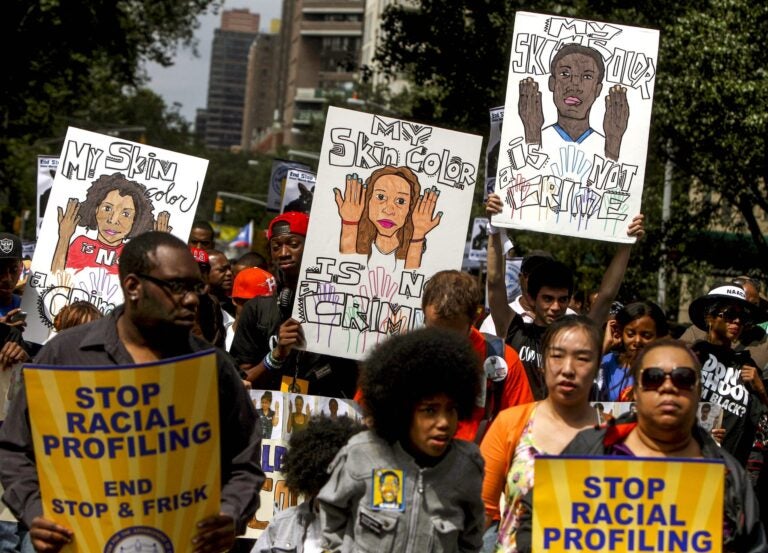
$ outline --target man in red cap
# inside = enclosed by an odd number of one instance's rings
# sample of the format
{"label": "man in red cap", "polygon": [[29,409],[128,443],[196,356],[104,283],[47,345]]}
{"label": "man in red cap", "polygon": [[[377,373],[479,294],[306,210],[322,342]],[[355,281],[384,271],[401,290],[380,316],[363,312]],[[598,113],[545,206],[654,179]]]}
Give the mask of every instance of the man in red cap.
{"label": "man in red cap", "polygon": [[296,350],[304,344],[304,336],[300,323],[291,317],[292,308],[299,277],[309,218],[307,214],[296,212],[286,212],[274,218],[269,224],[267,235],[272,262],[277,269],[278,286],[276,297],[255,297],[244,304],[230,352],[255,388],[278,390],[284,380],[289,387],[295,387],[298,381],[305,381],[310,394],[331,397],[353,397],[355,390],[357,375],[357,367],[354,361]]}

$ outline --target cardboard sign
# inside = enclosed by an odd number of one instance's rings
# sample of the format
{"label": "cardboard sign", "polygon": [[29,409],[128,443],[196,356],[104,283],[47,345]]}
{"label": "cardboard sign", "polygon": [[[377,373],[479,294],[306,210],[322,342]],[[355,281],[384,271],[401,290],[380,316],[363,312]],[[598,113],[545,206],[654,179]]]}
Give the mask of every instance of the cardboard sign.
{"label": "cardboard sign", "polygon": [[627,243],[635,242],[625,234],[629,224],[640,211],[660,34],[654,30],[556,16],[517,12],[515,22],[495,191],[504,203],[503,213],[493,217],[494,225],[580,237]]}
{"label": "cardboard sign", "polygon": [[215,353],[211,351],[145,365],[104,367],[64,367],[28,365],[24,370],[29,414],[43,506],[43,516],[72,529],[76,537],[67,551],[84,552],[156,551],[161,552],[189,550],[198,521],[220,511],[220,449],[218,395],[209,391],[218,389]]}
{"label": "cardboard sign", "polygon": [[70,127],[66,136],[22,301],[22,309],[29,314],[25,339],[43,344],[49,336],[56,314],[66,305],[82,299],[93,304],[106,315],[123,301],[118,275],[118,261],[125,243],[138,234],[153,230],[168,231],[186,242],[192,225],[208,164],[207,160]]}
{"label": "cardboard sign", "polygon": [[424,284],[437,270],[460,269],[477,173],[482,137],[381,116],[331,107],[328,112],[312,209],[302,262],[293,317],[301,322],[309,351],[356,359],[389,335],[402,333],[422,325],[421,297]]}
{"label": "cardboard sign", "polygon": [[721,551],[723,524],[723,497],[725,466],[721,461],[706,459],[635,458],[619,457],[568,457],[540,456],[535,459],[535,484],[533,496],[533,552],[602,551],[640,552],[653,551]]}

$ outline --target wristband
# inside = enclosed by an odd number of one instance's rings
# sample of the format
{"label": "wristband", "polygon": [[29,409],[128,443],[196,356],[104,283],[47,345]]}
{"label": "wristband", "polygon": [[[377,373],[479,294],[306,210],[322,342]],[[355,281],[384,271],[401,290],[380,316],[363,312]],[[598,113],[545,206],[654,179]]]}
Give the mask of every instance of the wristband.
{"label": "wristband", "polygon": [[359,225],[359,221],[351,221],[343,220],[342,218],[342,225],[356,226]]}
{"label": "wristband", "polygon": [[425,237],[423,237],[419,239],[410,239],[409,242],[412,243],[416,243],[423,242],[425,239]]}
{"label": "wristband", "polygon": [[278,370],[281,368],[284,362],[283,360],[278,360],[272,355],[272,351],[270,350],[263,360],[263,364],[269,371]]}

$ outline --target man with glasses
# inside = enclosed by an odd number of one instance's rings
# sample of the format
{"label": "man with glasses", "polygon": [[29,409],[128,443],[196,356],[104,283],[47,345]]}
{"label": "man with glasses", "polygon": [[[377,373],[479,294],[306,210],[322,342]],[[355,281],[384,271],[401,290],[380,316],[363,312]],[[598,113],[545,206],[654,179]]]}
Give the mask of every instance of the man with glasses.
{"label": "man with glasses", "polygon": [[[60,333],[44,346],[35,360],[42,365],[102,366],[147,363],[208,349],[210,344],[191,334],[199,301],[198,296],[206,291],[198,265],[184,242],[166,232],[148,232],[133,239],[125,246],[119,263],[119,274],[125,303],[100,320]],[[217,360],[221,454],[221,514],[199,521],[194,551],[216,552],[228,550],[258,506],[258,494],[264,479],[260,466],[260,438],[254,409],[244,389],[234,363],[224,352],[217,350]],[[0,478],[5,489],[3,500],[30,529],[30,539],[37,550],[57,551],[74,538],[72,531],[43,518],[38,479],[27,413],[26,395],[23,390],[14,403],[0,432]]]}

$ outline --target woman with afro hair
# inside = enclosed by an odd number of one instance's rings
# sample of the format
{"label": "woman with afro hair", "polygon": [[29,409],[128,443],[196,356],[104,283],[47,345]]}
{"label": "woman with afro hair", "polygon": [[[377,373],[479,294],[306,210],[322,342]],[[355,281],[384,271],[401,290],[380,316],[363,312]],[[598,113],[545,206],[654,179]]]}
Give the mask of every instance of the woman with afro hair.
{"label": "woman with afro hair", "polygon": [[311,418],[306,429],[291,436],[282,466],[283,473],[286,479],[286,485],[291,492],[303,495],[306,501],[296,506],[283,510],[275,516],[261,535],[250,553],[296,552],[296,553],[320,551],[320,528],[317,506],[316,496],[329,477],[326,470],[338,452],[353,435],[363,430],[364,426],[348,416],[341,416],[335,419],[322,415]]}
{"label": "woman with afro hair", "polygon": [[323,533],[323,551],[430,552],[478,552],[482,544],[484,517],[481,495],[483,464],[478,448],[474,443],[453,439],[459,419],[469,419],[479,390],[480,376],[476,355],[466,337],[456,331],[431,327],[392,337],[376,348],[363,365],[360,385],[372,428],[353,437],[339,453],[330,468],[331,477],[318,496]]}

